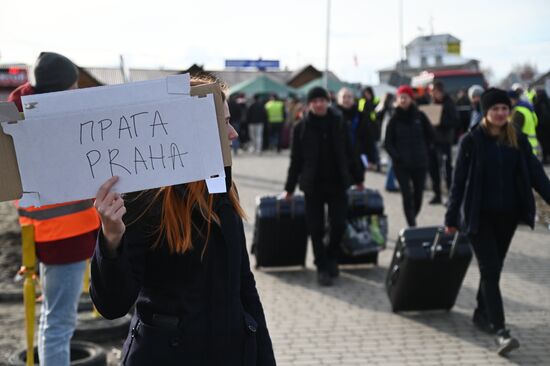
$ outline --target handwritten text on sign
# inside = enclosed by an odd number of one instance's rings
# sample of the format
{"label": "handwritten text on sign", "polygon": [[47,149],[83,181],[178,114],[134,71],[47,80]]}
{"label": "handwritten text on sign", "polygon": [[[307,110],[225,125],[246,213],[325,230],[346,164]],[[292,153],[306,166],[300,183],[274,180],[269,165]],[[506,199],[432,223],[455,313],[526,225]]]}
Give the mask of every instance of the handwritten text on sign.
{"label": "handwritten text on sign", "polygon": [[20,169],[24,192],[38,192],[40,204],[49,204],[93,197],[98,188],[105,180],[114,175],[121,176],[118,186],[118,192],[127,192],[200,180],[223,174],[223,165],[218,128],[212,94],[202,98],[185,96],[175,99],[109,108],[108,110],[94,110],[54,117],[38,118],[14,124],[1,124],[5,132],[13,136]]}
{"label": "handwritten text on sign", "polygon": [[[153,145],[149,144],[144,152],[138,146],[134,146],[130,161],[121,161],[119,157],[120,153],[120,148],[109,148],[105,151],[94,149],[87,152],[86,156],[90,169],[91,177],[95,178],[94,167],[108,165],[111,176],[118,174],[139,174],[140,170],[159,169],[164,169],[171,166],[172,170],[185,167],[182,157],[189,153],[181,150],[177,143],[171,141],[168,147],[161,143],[154,145],[155,133],[169,136],[167,123],[163,121],[162,114],[157,110],[140,112],[127,116],[121,116],[114,121],[110,118],[105,118],[98,121],[91,120],[80,124],[80,132],[79,137],[80,145],[90,145],[96,141],[102,142],[109,138],[121,140],[126,139],[131,140],[139,138],[140,134],[149,132],[150,138]],[[146,129],[150,131],[141,131]]]}

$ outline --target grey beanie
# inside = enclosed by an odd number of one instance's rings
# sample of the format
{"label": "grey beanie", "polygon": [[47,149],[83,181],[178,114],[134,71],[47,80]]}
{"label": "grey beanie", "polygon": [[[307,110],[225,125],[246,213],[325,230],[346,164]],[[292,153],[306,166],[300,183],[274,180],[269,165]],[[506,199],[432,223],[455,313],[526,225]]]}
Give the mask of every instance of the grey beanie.
{"label": "grey beanie", "polygon": [[471,101],[473,98],[474,97],[480,97],[483,92],[484,92],[484,88],[482,86],[478,85],[472,85],[468,90],[468,96]]}
{"label": "grey beanie", "polygon": [[53,52],[42,52],[39,56],[34,66],[33,74],[34,78],[31,82],[31,84],[37,93],[43,93],[67,90],[70,87],[78,80],[78,69],[67,57]]}

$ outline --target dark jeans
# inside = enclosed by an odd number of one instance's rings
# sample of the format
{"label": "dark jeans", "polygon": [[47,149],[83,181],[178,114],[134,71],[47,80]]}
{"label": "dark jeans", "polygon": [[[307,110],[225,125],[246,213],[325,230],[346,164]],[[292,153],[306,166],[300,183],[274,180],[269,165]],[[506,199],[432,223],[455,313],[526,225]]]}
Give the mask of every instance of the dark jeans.
{"label": "dark jeans", "polygon": [[400,189],[402,197],[404,211],[408,225],[411,227],[416,227],[416,218],[422,206],[423,194],[427,172],[425,168],[411,168],[395,165],[393,167]]}
{"label": "dark jeans", "polygon": [[432,181],[434,194],[437,196],[441,196],[441,179],[442,165],[445,164],[445,179],[448,192],[450,190],[452,179],[452,144],[441,144],[437,143],[434,149],[430,150],[429,157],[430,155],[430,177]]}
{"label": "dark jeans", "polygon": [[[345,190],[335,192],[317,192],[305,193],[305,207],[306,223],[312,242],[315,260],[315,264],[320,272],[327,270],[329,261],[336,261],[340,249],[339,248],[346,226],[347,198]],[[330,229],[328,246],[326,248],[324,243],[325,229],[325,204],[328,204],[328,214]]]}
{"label": "dark jeans", "polygon": [[282,122],[280,123],[269,123],[270,142],[270,148],[274,146],[276,147],[277,153],[281,151],[281,136],[284,123]]}
{"label": "dark jeans", "polygon": [[469,236],[473,249],[477,259],[480,273],[480,282],[477,297],[478,306],[476,312],[483,314],[493,326],[495,330],[503,329],[505,325],[505,319],[502,298],[499,285],[500,276],[502,271],[504,261],[512,239],[518,224],[518,220],[516,216],[512,214],[508,215],[490,214],[481,213],[478,232]]}

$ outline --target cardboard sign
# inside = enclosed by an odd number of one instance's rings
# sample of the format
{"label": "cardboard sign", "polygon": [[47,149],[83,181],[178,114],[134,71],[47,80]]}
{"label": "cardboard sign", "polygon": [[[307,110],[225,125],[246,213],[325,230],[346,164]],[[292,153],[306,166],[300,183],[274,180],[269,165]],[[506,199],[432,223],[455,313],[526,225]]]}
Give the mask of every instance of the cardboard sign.
{"label": "cardboard sign", "polygon": [[422,111],[426,114],[429,120],[433,126],[439,126],[441,121],[442,107],[442,105],[434,104],[431,104],[427,105],[420,105],[419,108]]}
{"label": "cardboard sign", "polygon": [[[18,198],[23,191],[22,206],[51,204],[93,197],[101,184],[113,174],[121,177],[115,188],[119,192],[128,192],[212,178],[224,179],[224,164],[231,164],[230,153],[223,113],[223,105],[219,86],[211,84],[190,89],[188,75],[180,75],[160,80],[29,96],[22,99],[27,119],[14,123],[2,122],[3,133],[11,135],[15,141],[15,151],[21,179],[13,165],[13,144],[9,136],[0,133],[0,167],[8,167],[6,177],[0,181],[1,200]],[[12,121],[14,116],[4,112],[2,120]],[[11,108],[3,106],[0,110],[7,111]]]}
{"label": "cardboard sign", "polygon": [[[12,137],[5,134],[0,127],[0,201],[6,201],[22,197],[22,189],[20,176]],[[0,121],[17,121],[21,118],[15,104],[11,103],[0,103]]]}

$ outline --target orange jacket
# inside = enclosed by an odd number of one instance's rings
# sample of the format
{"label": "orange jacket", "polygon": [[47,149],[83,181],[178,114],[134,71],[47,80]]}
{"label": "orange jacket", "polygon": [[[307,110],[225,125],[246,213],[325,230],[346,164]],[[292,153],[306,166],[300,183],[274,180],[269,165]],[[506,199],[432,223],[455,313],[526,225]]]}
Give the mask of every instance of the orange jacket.
{"label": "orange jacket", "polygon": [[18,203],[15,203],[19,213],[19,221],[21,225],[34,225],[35,242],[46,242],[59,240],[78,236],[98,229],[100,222],[97,212],[91,200],[84,200],[37,207],[32,206],[24,208],[18,207]]}

